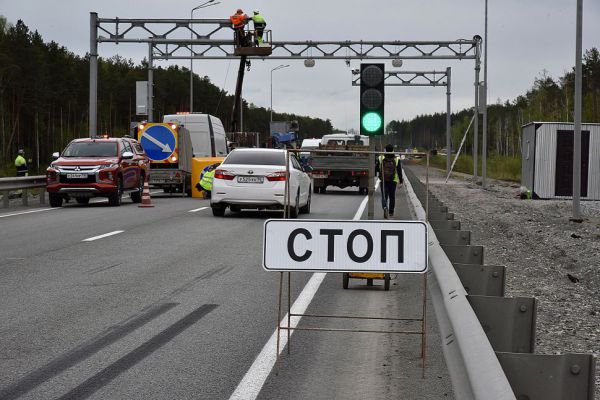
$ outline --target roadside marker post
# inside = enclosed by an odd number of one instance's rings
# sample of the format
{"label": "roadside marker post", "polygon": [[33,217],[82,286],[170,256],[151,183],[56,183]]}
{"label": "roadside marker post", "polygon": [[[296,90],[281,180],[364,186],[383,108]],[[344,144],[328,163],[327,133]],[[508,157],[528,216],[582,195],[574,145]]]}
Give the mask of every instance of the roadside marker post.
{"label": "roadside marker post", "polygon": [[[290,191],[289,186],[289,171],[290,153],[299,153],[299,149],[289,149],[286,153],[286,171],[287,177],[284,189],[284,219],[268,219],[264,225],[263,248],[263,269],[280,273],[278,294],[276,355],[279,359],[281,330],[287,331],[287,353],[290,354],[291,343],[290,339],[291,331],[318,331],[417,335],[421,337],[422,378],[425,378],[426,349],[426,333],[428,250],[427,222],[422,221],[376,220],[289,220]],[[324,315],[297,313],[291,313],[291,274],[296,271],[349,273],[359,271],[371,273],[423,274],[422,314],[418,317],[408,318],[394,318],[382,316]],[[292,327],[291,317],[417,322],[421,322],[421,330],[412,330],[345,329],[322,327]],[[281,317],[284,280],[284,272],[287,272],[287,324],[282,326]],[[311,153],[348,153],[348,151],[323,150],[310,150]],[[427,158],[426,185],[428,185],[429,154],[417,153]],[[365,151],[356,151],[352,153],[378,154],[381,152]]]}

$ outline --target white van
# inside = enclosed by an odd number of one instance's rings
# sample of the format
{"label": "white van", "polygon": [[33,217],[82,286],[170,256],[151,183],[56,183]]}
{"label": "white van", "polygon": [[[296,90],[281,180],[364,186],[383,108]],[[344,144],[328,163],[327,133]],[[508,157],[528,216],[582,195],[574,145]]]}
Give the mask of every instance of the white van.
{"label": "white van", "polygon": [[220,119],[212,115],[199,113],[184,113],[178,114],[165,115],[162,122],[177,122],[185,127],[190,133],[193,150],[193,157],[225,157],[227,154],[227,148],[225,131],[222,123]]}

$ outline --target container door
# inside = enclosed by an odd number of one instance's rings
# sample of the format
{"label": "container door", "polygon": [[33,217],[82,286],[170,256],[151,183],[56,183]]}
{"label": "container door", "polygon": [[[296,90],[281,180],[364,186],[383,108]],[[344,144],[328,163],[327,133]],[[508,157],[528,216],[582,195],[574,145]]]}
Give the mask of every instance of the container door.
{"label": "container door", "polygon": [[[574,132],[571,130],[557,130],[557,137],[556,164],[555,189],[555,196],[573,196],[573,162],[574,140]],[[589,131],[581,131],[581,188],[580,193],[581,197],[587,197],[588,182],[589,147],[590,139],[590,135]]]}

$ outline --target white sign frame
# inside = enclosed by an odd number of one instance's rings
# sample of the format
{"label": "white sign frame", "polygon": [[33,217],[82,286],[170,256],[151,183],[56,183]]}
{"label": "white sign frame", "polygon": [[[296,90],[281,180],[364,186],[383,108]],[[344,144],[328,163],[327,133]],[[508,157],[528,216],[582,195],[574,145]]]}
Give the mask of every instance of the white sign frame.
{"label": "white sign frame", "polygon": [[[263,268],[268,271],[289,272],[338,272],[389,273],[407,273],[424,274],[428,268],[428,247],[427,224],[422,221],[376,220],[360,220],[270,219],[264,222],[263,239]],[[402,231],[402,252],[398,248],[400,235]],[[414,250],[407,254],[406,249]]]}

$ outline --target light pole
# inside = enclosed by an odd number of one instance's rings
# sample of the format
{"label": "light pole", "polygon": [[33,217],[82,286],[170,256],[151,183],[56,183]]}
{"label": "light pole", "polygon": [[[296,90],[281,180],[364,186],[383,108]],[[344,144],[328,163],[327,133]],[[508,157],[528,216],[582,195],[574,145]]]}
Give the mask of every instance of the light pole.
{"label": "light pole", "polygon": [[583,0],[577,0],[576,19],[576,57],[574,99],[574,127],[573,172],[573,210],[572,221],[581,222],[582,218],[580,207],[581,175],[581,137],[582,77],[582,30],[583,8]]}
{"label": "light pole", "polygon": [[[482,188],[486,189],[487,167],[487,99],[488,91],[487,68],[488,61],[487,58],[488,36],[488,0],[485,0],[485,14],[484,53],[484,69],[483,76],[484,83],[483,98],[484,102],[483,117],[483,128],[482,157]],[[480,101],[481,104],[481,98]]]}
{"label": "light pole", "polygon": [[291,66],[289,65],[280,65],[270,70],[272,71],[271,72],[270,87],[270,100],[271,98],[270,105],[270,122],[274,121],[273,120],[273,72],[277,70],[285,68]]}
{"label": "light pole", "polygon": [[[194,112],[193,111],[193,51],[193,47],[190,43],[190,113]],[[192,20],[194,11],[198,9],[204,8],[215,5],[220,4],[220,2],[214,3],[215,0],[209,0],[204,3],[193,8],[190,13],[190,20]],[[191,28],[191,21],[190,23],[190,39],[193,39],[193,32]]]}

